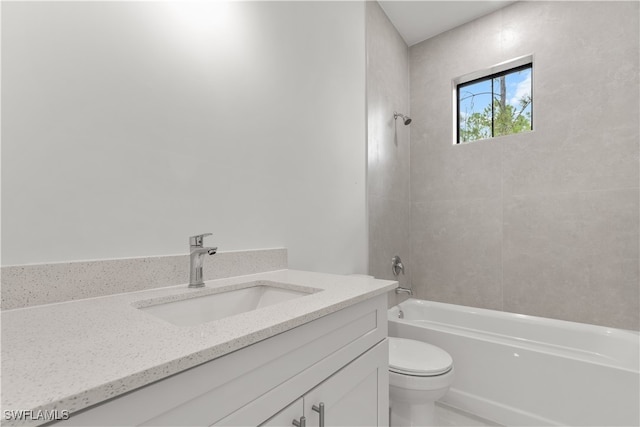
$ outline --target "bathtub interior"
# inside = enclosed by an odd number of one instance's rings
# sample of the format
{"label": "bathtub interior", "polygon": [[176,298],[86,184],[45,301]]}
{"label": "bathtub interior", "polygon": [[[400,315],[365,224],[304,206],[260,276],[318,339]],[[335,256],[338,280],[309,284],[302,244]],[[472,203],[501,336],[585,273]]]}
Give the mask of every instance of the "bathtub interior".
{"label": "bathtub interior", "polygon": [[[455,305],[411,299],[389,310],[389,335],[425,341],[438,346],[451,353],[458,374],[455,383],[442,401],[449,405],[505,425],[639,425],[640,418],[639,334],[635,332]],[[403,320],[398,317],[400,308],[403,313]]]}
{"label": "bathtub interior", "polygon": [[[389,310],[389,320],[401,322],[424,323],[433,328],[453,330],[460,334],[479,334],[489,340],[505,342],[518,346],[529,346],[560,355],[565,355],[587,361],[630,370],[636,372],[640,371],[640,334],[636,331],[632,331],[513,313],[414,299],[409,299],[397,306],[393,307]],[[404,318],[399,319],[399,310],[402,310]]]}

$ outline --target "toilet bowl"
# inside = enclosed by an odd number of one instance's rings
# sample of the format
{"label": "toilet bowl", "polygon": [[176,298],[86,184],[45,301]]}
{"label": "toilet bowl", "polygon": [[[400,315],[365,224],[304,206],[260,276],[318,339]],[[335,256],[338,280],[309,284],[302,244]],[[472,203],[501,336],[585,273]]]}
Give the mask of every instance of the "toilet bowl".
{"label": "toilet bowl", "polygon": [[453,360],[449,354],[441,348],[419,341],[401,338],[389,337],[389,379],[390,387],[391,427],[420,426],[435,426],[435,401],[444,396],[452,383],[454,378]]}

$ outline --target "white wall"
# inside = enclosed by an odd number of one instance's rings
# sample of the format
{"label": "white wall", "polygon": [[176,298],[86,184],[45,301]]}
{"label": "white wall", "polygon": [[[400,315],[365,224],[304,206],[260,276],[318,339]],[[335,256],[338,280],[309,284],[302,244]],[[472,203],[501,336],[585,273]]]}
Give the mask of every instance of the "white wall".
{"label": "white wall", "polygon": [[208,3],[134,2],[3,2],[2,17],[2,265],[186,253],[189,235],[204,232],[215,233],[207,243],[229,250],[287,246],[291,268],[343,273],[366,271],[365,133],[365,71],[364,4],[357,2],[258,2]]}

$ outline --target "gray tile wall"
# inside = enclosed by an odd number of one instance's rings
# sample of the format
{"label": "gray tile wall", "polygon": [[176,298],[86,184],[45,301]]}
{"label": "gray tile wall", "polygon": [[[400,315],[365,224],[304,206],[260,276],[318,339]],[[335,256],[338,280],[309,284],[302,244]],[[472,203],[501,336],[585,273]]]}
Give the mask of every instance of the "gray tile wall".
{"label": "gray tile wall", "polygon": [[[409,48],[412,126],[410,170],[411,194],[411,260],[407,264],[412,273],[413,285],[420,298],[630,329],[640,329],[639,238],[639,71],[639,2],[520,2]],[[453,146],[451,79],[527,54],[534,54],[534,132]],[[370,223],[375,232],[381,219]]]}
{"label": "gray tile wall", "polygon": [[[411,270],[407,262],[410,258],[409,220],[411,201],[409,180],[410,127],[404,126],[401,119],[394,121],[393,111],[409,114],[409,85],[408,48],[377,2],[366,2],[367,54],[367,103],[368,125],[368,165],[369,245],[369,274],[382,279],[394,279],[391,270],[391,260],[394,255],[400,255],[407,267],[405,275],[400,277],[400,284],[405,285],[411,282]],[[395,294],[390,294],[390,303],[395,303]]]}

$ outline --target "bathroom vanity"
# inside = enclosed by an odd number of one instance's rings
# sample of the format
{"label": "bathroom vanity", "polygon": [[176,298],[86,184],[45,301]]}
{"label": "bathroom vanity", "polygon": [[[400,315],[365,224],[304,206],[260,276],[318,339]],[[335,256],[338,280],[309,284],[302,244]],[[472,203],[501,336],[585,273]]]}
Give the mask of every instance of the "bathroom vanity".
{"label": "bathroom vanity", "polygon": [[[195,292],[184,287],[174,287],[3,312],[3,333],[30,317],[32,322],[25,332],[31,341],[37,335],[46,342],[56,338],[47,336],[54,329],[72,334],[68,347],[52,346],[28,360],[24,358],[28,347],[10,332],[7,345],[3,344],[3,409],[69,410],[72,417],[55,425],[243,425],[335,425],[388,425],[388,360],[386,292],[397,286],[396,282],[286,270],[207,282],[207,288]],[[183,326],[148,312],[147,307],[189,300],[246,289],[247,283],[278,286],[288,295],[300,291],[303,295],[211,321]],[[33,425],[42,423],[11,420],[8,425]],[[267,285],[269,299],[276,293]]]}

